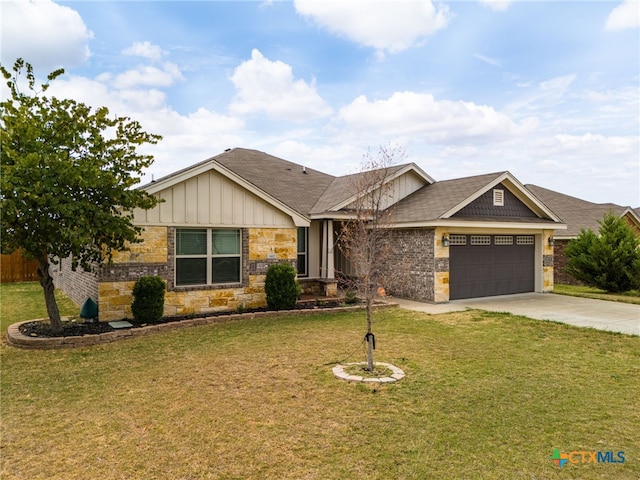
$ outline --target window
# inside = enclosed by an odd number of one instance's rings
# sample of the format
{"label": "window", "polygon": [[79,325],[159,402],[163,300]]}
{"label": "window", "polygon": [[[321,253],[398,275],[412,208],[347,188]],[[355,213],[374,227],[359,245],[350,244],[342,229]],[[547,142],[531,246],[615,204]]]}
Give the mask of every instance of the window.
{"label": "window", "polygon": [[496,206],[504,206],[504,190],[500,189],[494,189],[493,192],[493,205]]}
{"label": "window", "polygon": [[175,274],[176,286],[201,285],[232,283],[237,283],[241,281],[241,241],[240,230],[234,229],[176,229],[176,270]]}
{"label": "window", "polygon": [[466,245],[466,239],[467,239],[466,235],[452,234],[450,235],[449,236],[449,244],[452,246],[461,246]]}
{"label": "window", "polygon": [[308,227],[298,227],[297,232],[297,270],[298,276],[308,276]]}
{"label": "window", "polygon": [[516,241],[517,245],[534,245],[534,236],[532,235],[527,235],[523,236],[517,236],[517,240]]}
{"label": "window", "polygon": [[513,236],[501,235],[496,235],[494,238],[494,244],[497,245],[513,245]]}
{"label": "window", "polygon": [[491,245],[491,236],[489,235],[471,235],[471,242],[470,240],[471,245]]}

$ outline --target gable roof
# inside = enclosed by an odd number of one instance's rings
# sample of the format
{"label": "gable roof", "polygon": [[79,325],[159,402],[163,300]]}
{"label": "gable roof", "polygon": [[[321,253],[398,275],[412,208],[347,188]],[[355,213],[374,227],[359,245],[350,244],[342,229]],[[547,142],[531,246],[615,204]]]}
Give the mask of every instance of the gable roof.
{"label": "gable roof", "polygon": [[[551,222],[560,223],[560,218],[543,203],[524,188],[510,172],[504,171],[437,182],[425,187],[399,202],[394,208],[392,219],[393,223],[418,225],[425,222],[436,222],[441,224],[449,220],[454,221],[451,217],[490,189],[500,184],[504,185],[536,214],[537,218],[523,220],[527,223]],[[508,217],[500,218],[477,218],[478,221],[493,221],[510,222],[521,220]],[[466,222],[472,218],[465,218]]]}
{"label": "gable roof", "polygon": [[303,215],[308,216],[313,206],[335,179],[333,176],[259,151],[239,148],[234,148],[215,158],[217,162],[229,170]]}
{"label": "gable roof", "polygon": [[[355,198],[353,183],[357,177],[369,173],[365,172],[337,177],[256,150],[240,148],[233,148],[213,157],[159,179],[140,188],[145,189],[150,193],[155,193],[203,172],[212,169],[224,174],[262,198],[268,200],[276,200],[280,205],[308,218],[313,214],[318,215],[335,213],[343,204],[352,202]],[[388,167],[386,182],[410,171],[426,183],[434,183],[433,179],[413,163]]]}
{"label": "gable roof", "polygon": [[611,203],[594,203],[531,184],[527,184],[526,188],[547,205],[560,217],[567,226],[567,230],[560,235],[556,235],[557,238],[570,238],[577,237],[580,233],[581,229],[590,229],[596,233],[599,229],[599,223],[605,214],[612,212],[613,214],[621,217],[625,215],[634,220],[640,227],[640,217],[637,211],[629,207],[625,207]]}
{"label": "gable roof", "polygon": [[314,195],[320,195],[335,177],[312,169],[305,169],[300,165],[254,150],[234,148],[140,187],[152,195],[200,174],[212,170],[221,173],[249,191],[291,216],[297,226],[308,224],[308,213],[306,209],[311,207],[315,201]]}
{"label": "gable roof", "polygon": [[[393,181],[407,174],[412,175],[413,187],[395,204],[392,215],[393,223],[399,226],[418,226],[476,221],[514,222],[522,225],[546,223],[553,223],[555,228],[564,228],[559,217],[535,195],[528,190],[508,171],[493,173],[437,182],[413,163],[388,167],[385,182]],[[252,149],[234,148],[141,187],[151,193],[157,193],[202,173],[213,170],[221,173],[264,200],[292,216],[296,225],[305,225],[312,218],[341,217],[341,210],[356,200],[358,192],[354,192],[354,182],[367,172],[337,177]],[[499,183],[503,185],[535,214],[535,218],[487,217],[451,217]]]}
{"label": "gable roof", "polygon": [[[316,203],[310,213],[313,215],[320,216],[326,213],[330,214],[336,212],[355,201],[361,192],[355,192],[354,190],[358,184],[358,179],[370,174],[372,172],[366,171],[334,178],[333,182],[329,186]],[[384,168],[386,175],[383,182],[390,182],[406,173],[413,172],[424,184],[431,184],[436,181],[428,175],[414,163],[409,163]]]}

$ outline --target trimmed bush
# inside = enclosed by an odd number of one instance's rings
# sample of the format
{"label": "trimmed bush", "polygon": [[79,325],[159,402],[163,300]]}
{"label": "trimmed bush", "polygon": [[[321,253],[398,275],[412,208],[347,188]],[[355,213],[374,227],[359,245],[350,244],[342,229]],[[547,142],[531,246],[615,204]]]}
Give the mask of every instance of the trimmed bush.
{"label": "trimmed bush", "polygon": [[265,290],[268,307],[275,310],[285,310],[294,308],[300,293],[300,288],[296,280],[296,270],[291,265],[284,263],[280,263],[271,265],[267,272],[265,283]]}
{"label": "trimmed bush", "polygon": [[136,281],[133,290],[133,295],[134,299],[131,308],[135,320],[142,323],[154,323],[160,320],[163,315],[166,284],[162,278],[157,276],[143,276]]}

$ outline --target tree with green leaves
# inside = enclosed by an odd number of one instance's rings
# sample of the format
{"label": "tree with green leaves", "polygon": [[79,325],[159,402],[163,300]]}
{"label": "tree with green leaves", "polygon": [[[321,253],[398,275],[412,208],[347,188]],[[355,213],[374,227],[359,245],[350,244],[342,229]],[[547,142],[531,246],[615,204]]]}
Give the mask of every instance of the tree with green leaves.
{"label": "tree with green leaves", "polygon": [[609,212],[599,223],[599,231],[597,235],[591,230],[582,230],[579,236],[568,243],[565,252],[568,265],[566,271],[572,276],[588,285],[613,293],[624,292],[636,288],[640,288],[640,240],[624,219]]}
{"label": "tree with green leaves", "polygon": [[23,255],[38,262],[38,272],[52,329],[61,331],[62,325],[54,293],[54,283],[49,271],[51,263],[70,257],[74,271],[79,266],[88,271],[95,265],[112,258],[112,251],[125,250],[127,244],[139,241],[140,228],[132,224],[134,208],[150,209],[159,201],[142,190],[133,188],[140,180],[141,171],[152,164],[153,156],[138,153],[137,148],[145,144],[156,144],[162,137],[144,132],[139,123],[126,117],[111,117],[106,106],[95,109],[71,99],[61,99],[45,95],[50,83],[65,72],[61,68],[48,75],[47,82],[37,87],[32,65],[18,58],[11,72],[0,64],[0,68],[9,88],[9,95],[0,104],[1,151],[0,156],[0,215],[2,228],[1,247],[3,254],[22,249]]}

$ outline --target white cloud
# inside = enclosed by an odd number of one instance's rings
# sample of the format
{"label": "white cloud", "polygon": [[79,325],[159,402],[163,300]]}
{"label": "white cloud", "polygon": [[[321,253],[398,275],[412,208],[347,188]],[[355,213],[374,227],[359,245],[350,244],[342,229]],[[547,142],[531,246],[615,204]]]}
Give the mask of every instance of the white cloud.
{"label": "white cloud", "polygon": [[609,30],[611,31],[632,28],[640,28],[640,3],[636,0],[626,0],[621,4],[619,5],[611,11],[606,21],[605,30]]}
{"label": "white cloud", "polygon": [[490,65],[497,67],[502,67],[501,63],[497,60],[477,53],[473,55],[480,60]]}
{"label": "white cloud", "polygon": [[183,80],[183,76],[176,65],[166,61],[160,68],[154,66],[144,65],[139,65],[136,69],[130,70],[116,76],[113,82],[115,87],[119,89],[131,88],[138,85],[147,86],[152,86],[167,87],[173,84],[178,80]]}
{"label": "white cloud", "polygon": [[152,60],[157,61],[167,54],[167,52],[163,50],[158,46],[154,45],[147,41],[143,42],[134,42],[131,46],[127,48],[122,50],[122,55],[138,56]]}
{"label": "white cloud", "polygon": [[522,83],[517,86],[527,89],[521,97],[511,102],[505,109],[506,112],[515,112],[521,109],[536,110],[545,107],[553,106],[562,100],[566,95],[568,90],[575,81],[577,77],[574,73],[539,82],[535,89],[529,90],[532,84],[528,83]]}
{"label": "white cloud", "polygon": [[482,4],[494,10],[503,11],[507,10],[514,0],[479,0],[481,4]]}
{"label": "white cloud", "polygon": [[554,137],[557,147],[562,150],[564,154],[578,154],[582,157],[602,158],[603,154],[609,157],[616,155],[623,155],[632,153],[637,150],[640,142],[637,137],[613,136],[608,137],[600,134],[594,134],[589,133],[582,135],[559,134]]}
{"label": "white cloud", "polygon": [[574,82],[577,76],[574,74],[569,74],[551,79],[540,83],[539,86],[540,91],[547,92],[553,92],[554,95],[562,95],[565,90]]}
{"label": "white cloud", "polygon": [[0,23],[2,40],[1,57],[3,65],[12,65],[19,56],[36,68],[49,71],[61,67],[69,68],[83,64],[90,56],[88,42],[93,36],[78,13],[69,7],[58,5],[48,0],[2,0],[1,5],[2,14]]}
{"label": "white cloud", "polygon": [[448,7],[440,5],[437,9],[431,0],[379,0],[374,2],[362,0],[342,1],[308,0],[295,0],[295,8],[300,14],[311,18],[323,27],[336,34],[346,37],[352,41],[385,52],[395,53],[420,44],[428,36],[445,27],[451,17]]}
{"label": "white cloud", "polygon": [[397,92],[385,100],[370,101],[364,96],[358,97],[350,104],[340,110],[339,119],[351,129],[386,136],[420,136],[433,143],[459,142],[464,143],[468,141],[483,142],[499,141],[531,131],[536,125],[536,120],[529,118],[518,124],[506,115],[495,110],[489,106],[478,105],[470,102],[442,100],[437,102],[432,95],[410,92]]}
{"label": "white cloud", "polygon": [[238,92],[230,105],[230,110],[237,114],[266,113],[269,117],[293,121],[301,121],[324,117],[331,113],[331,109],[317,93],[313,84],[309,85],[303,80],[296,80],[293,75],[291,67],[283,62],[279,61],[271,61],[263,56],[258,50],[254,48],[250,60],[245,61],[235,69],[231,79]]}
{"label": "white cloud", "polygon": [[[141,151],[154,155],[156,161],[149,171],[154,173],[156,179],[186,166],[205,159],[229,147],[245,145],[243,140],[245,125],[241,119],[202,108],[186,114],[179,113],[166,103],[166,93],[156,88],[117,88],[117,84],[113,82],[113,75],[103,74],[95,79],[73,76],[65,76],[55,80],[48,91],[51,95],[61,98],[70,98],[94,107],[107,106],[113,116],[127,116],[139,122],[145,131],[164,136],[157,145],[144,146]],[[151,181],[151,176],[147,175],[143,182]]]}

